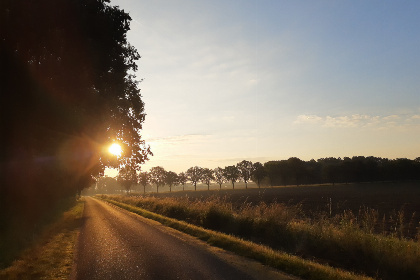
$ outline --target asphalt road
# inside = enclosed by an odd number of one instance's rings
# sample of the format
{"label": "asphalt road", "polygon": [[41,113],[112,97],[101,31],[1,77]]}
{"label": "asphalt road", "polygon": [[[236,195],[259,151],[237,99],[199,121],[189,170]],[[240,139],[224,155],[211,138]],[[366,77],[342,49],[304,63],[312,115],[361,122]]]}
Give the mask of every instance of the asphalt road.
{"label": "asphalt road", "polygon": [[239,257],[219,249],[214,248],[194,238],[164,226],[159,223],[149,220],[96,199],[86,197],[83,225],[79,237],[71,279],[140,279],[144,280],[157,279],[201,279],[227,279],[231,280],[266,279],[295,279],[276,270],[264,266],[256,262]]}

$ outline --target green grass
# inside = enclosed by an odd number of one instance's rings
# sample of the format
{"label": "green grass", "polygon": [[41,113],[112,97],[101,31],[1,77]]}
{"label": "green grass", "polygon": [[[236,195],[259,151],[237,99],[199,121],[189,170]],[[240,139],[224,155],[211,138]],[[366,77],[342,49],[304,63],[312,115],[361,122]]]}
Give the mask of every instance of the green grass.
{"label": "green grass", "polygon": [[72,208],[62,214],[62,216],[43,230],[32,246],[23,251],[17,259],[8,267],[0,270],[0,279],[7,279],[11,280],[18,279],[68,279],[73,263],[73,257],[77,235],[80,229],[84,205],[84,201],[79,200]]}
{"label": "green grass", "polygon": [[301,219],[300,206],[289,206],[279,203],[252,205],[244,202],[240,207],[231,203],[226,198],[214,197],[206,199],[172,198],[108,196],[107,198],[149,210],[170,217],[203,227],[238,236],[245,239],[264,244],[272,248],[309,259],[324,263],[347,270],[385,279],[419,279],[420,273],[420,247],[418,242],[387,235],[373,234],[370,219],[372,214],[368,209],[357,217],[350,212],[331,218],[321,214],[315,219]]}
{"label": "green grass", "polygon": [[233,252],[237,254],[257,260],[264,264],[294,275],[307,279],[321,280],[336,279],[372,279],[367,277],[359,275],[346,271],[300,258],[283,252],[274,250],[266,246],[261,245],[235,237],[230,235],[196,226],[186,222],[170,218],[148,211],[144,209],[102,197],[102,199],[129,211],[157,221],[165,225],[181,231],[196,237],[210,244]]}

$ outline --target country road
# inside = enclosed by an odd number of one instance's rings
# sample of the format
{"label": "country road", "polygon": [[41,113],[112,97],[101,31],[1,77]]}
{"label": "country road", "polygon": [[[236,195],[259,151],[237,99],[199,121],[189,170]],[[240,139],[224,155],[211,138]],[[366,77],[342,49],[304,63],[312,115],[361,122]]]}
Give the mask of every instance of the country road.
{"label": "country road", "polygon": [[155,279],[227,279],[231,280],[264,279],[296,279],[258,263],[212,247],[194,238],[164,226],[154,221],[149,220],[93,198],[86,197],[83,225],[79,237],[71,279],[85,280],[102,279],[140,279],[144,280]]}

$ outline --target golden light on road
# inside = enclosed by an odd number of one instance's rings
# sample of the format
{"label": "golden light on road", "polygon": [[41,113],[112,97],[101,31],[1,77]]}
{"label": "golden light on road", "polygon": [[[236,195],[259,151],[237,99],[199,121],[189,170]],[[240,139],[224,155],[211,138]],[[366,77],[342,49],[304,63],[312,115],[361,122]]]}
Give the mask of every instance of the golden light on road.
{"label": "golden light on road", "polygon": [[121,156],[122,150],[121,146],[119,144],[115,143],[114,143],[109,147],[108,151],[112,154],[117,156]]}

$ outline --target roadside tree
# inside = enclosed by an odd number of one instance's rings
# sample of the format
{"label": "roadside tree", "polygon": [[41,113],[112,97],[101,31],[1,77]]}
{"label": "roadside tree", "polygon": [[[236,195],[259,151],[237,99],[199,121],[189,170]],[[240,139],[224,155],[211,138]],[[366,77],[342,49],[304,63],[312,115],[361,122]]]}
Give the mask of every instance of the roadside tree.
{"label": "roadside tree", "polygon": [[[121,167],[130,161],[136,170],[151,154],[140,134],[145,117],[144,106],[135,74],[140,56],[137,51],[127,40],[127,33],[130,28],[131,17],[117,6],[103,0],[76,1],[70,0],[43,0],[31,1],[17,0],[9,1],[0,1],[0,74],[1,95],[0,108],[0,146],[2,150],[0,157],[0,227],[6,229],[21,220],[29,220],[28,228],[35,227],[51,209],[66,198],[73,197],[83,189],[92,185],[95,177],[103,176],[105,167]],[[114,140],[125,144],[123,154],[116,160],[108,154],[107,148]],[[21,176],[21,170],[25,170],[25,176]]]}

